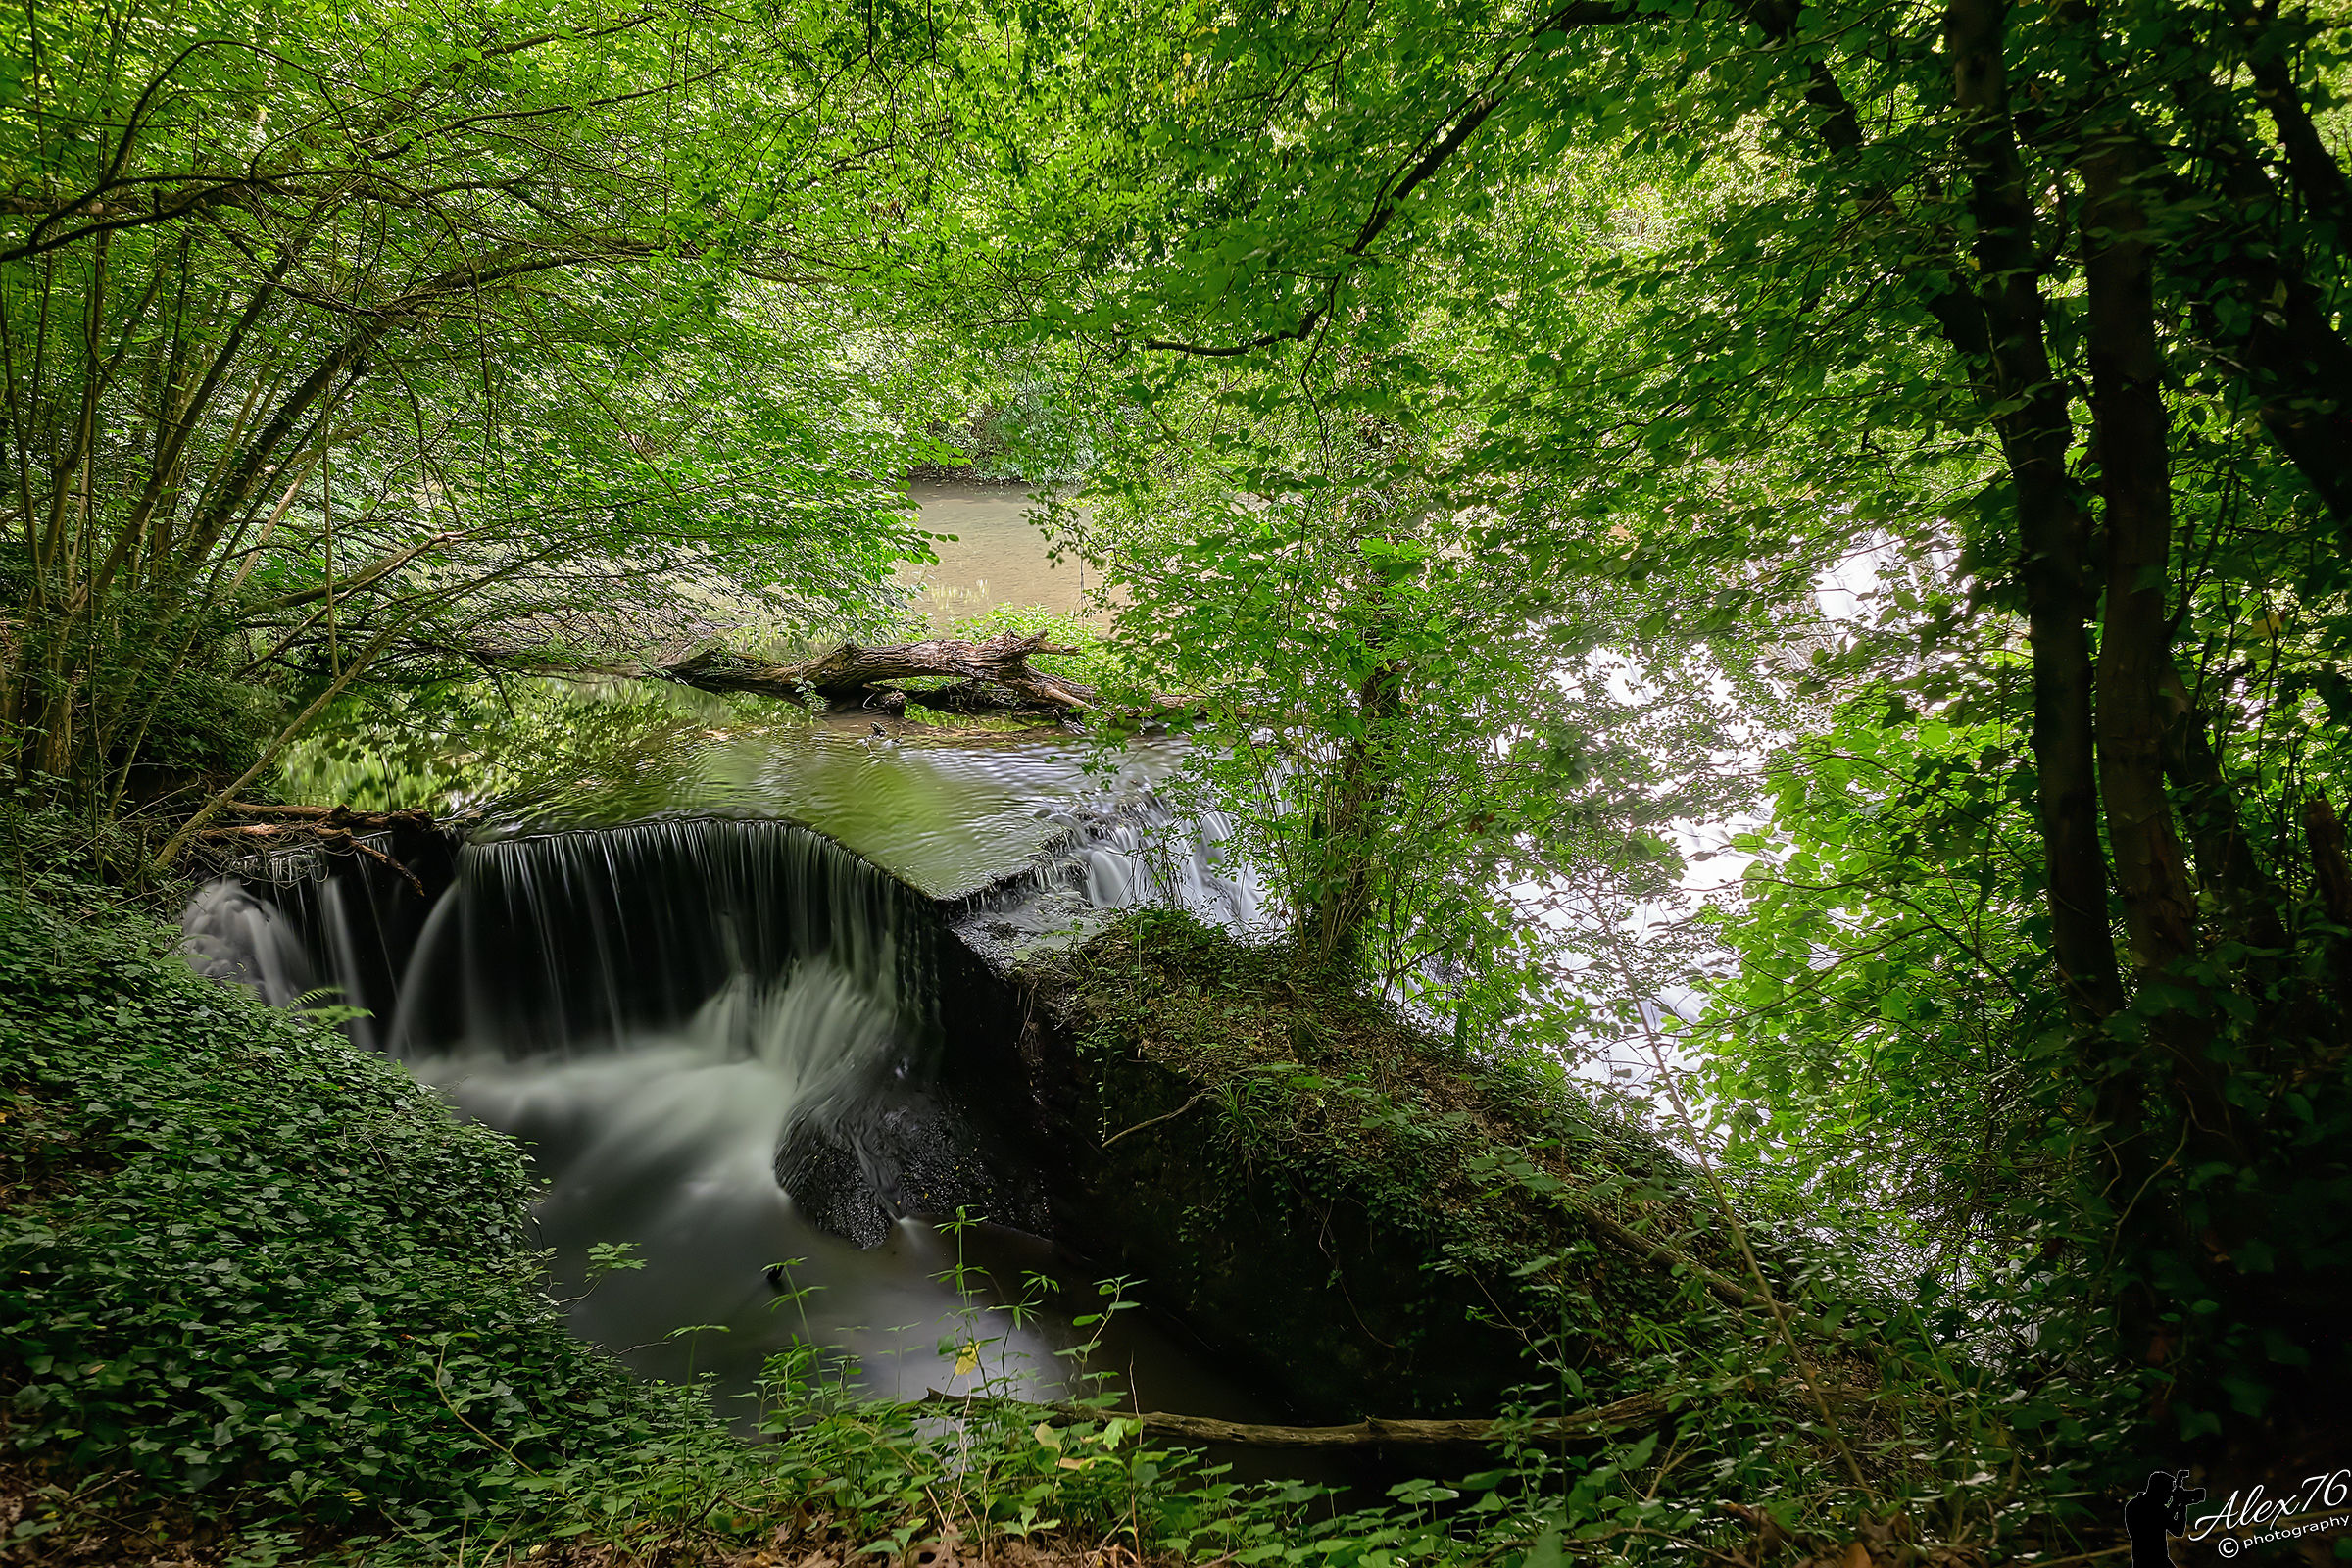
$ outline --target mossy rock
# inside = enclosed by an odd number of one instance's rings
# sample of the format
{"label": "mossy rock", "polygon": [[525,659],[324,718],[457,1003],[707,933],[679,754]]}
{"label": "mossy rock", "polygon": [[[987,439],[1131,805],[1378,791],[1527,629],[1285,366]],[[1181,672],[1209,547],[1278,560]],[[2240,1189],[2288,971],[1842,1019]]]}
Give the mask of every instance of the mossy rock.
{"label": "mossy rock", "polygon": [[1042,1119],[1057,1235],[1096,1257],[1147,1278],[1151,1297],[1248,1366],[1309,1419],[1492,1413],[1518,1385],[1602,1397],[1659,1346],[1644,1325],[1673,1324],[1678,1335],[1713,1336],[1728,1325],[1702,1282],[1737,1268],[1688,1166],[1652,1136],[1602,1110],[1562,1075],[1526,1062],[1462,1058],[1445,1037],[1340,978],[1303,971],[1283,948],[1242,943],[1182,916],[1148,911],[1066,953],[1034,957],[1017,972],[1030,997],[1020,1050]]}

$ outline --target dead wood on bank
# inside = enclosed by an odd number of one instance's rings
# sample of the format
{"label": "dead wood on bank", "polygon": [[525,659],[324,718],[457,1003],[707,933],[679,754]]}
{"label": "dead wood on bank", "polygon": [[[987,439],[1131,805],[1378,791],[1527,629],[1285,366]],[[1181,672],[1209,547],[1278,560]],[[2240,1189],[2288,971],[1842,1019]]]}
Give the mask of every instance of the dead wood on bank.
{"label": "dead wood on bank", "polygon": [[421,879],[400,860],[357,836],[364,833],[378,833],[404,827],[432,831],[438,826],[431,812],[419,809],[386,812],[357,811],[348,807],[284,806],[232,803],[221,808],[221,815],[277,819],[202,829],[196,837],[214,849],[233,857],[290,849],[313,848],[329,853],[348,854],[373,859],[400,875],[420,898],[428,896]]}
{"label": "dead wood on bank", "polygon": [[[1140,1422],[1143,1435],[1187,1444],[1219,1444],[1257,1448],[1346,1448],[1497,1444],[1526,1441],[1606,1437],[1655,1426],[1671,1414],[1664,1396],[1646,1392],[1565,1415],[1493,1418],[1365,1419],[1348,1425],[1305,1427],[1235,1422],[1188,1414],[1108,1410],[1068,1402],[1039,1403],[992,1396],[956,1395],[933,1389],[916,1402],[924,1405],[996,1406],[1029,1410],[1066,1420]],[[1836,1409],[1867,1406],[1877,1396],[1870,1388],[1833,1385],[1820,1392]],[[1792,1381],[1767,1387],[1774,1398],[1803,1404],[1812,1394]]]}
{"label": "dead wood on bank", "polygon": [[[1517,1418],[1405,1419],[1368,1419],[1343,1426],[1298,1427],[1238,1422],[1176,1413],[1105,1411],[1068,1402],[1029,1406],[1071,1420],[1140,1420],[1145,1436],[1195,1444],[1222,1444],[1258,1448],[1348,1448],[1372,1446],[1467,1445],[1533,1439],[1602,1436],[1653,1425],[1668,1414],[1664,1399],[1655,1394],[1642,1394],[1564,1416]],[[1021,1404],[1025,1401],[964,1396],[933,1390],[919,1403],[945,1405]]]}

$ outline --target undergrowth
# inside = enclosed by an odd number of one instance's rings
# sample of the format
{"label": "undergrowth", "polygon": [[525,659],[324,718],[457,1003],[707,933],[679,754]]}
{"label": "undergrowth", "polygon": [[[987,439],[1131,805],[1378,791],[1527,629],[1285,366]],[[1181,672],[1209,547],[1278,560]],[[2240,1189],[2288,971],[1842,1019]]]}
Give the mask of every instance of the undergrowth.
{"label": "undergrowth", "polygon": [[534,1470],[676,1429],[678,1417],[571,1336],[542,1291],[527,1229],[528,1181],[512,1142],[459,1121],[395,1064],[352,1049],[320,1021],[265,1008],[241,990],[200,979],[164,951],[172,934],[104,907],[94,889],[79,908],[56,883],[36,903],[21,888],[0,890],[0,1149],[8,1199],[0,1217],[0,1362],[15,1445],[71,1471],[119,1473],[132,1493],[190,1494],[296,1513],[322,1527],[370,1518],[417,1521],[493,1506]]}
{"label": "undergrowth", "polygon": [[[1708,1548],[1740,1562],[1793,1561],[1866,1542],[1872,1562],[1995,1562],[2066,1555],[2103,1540],[2136,1475],[2117,1440],[2132,1424],[2093,1363],[2053,1341],[2028,1365],[1982,1354],[1967,1300],[1930,1294],[1933,1282],[1884,1279],[1713,1180],[1700,1149],[1680,1150],[1600,1110],[1550,1058],[1465,1053],[1439,1031],[1277,944],[1245,943],[1171,910],[1135,911],[1079,948],[1033,958],[1027,973],[1086,1055],[1147,1059],[1199,1089],[1183,1113],[1217,1118],[1225,1139],[1323,1196],[1351,1192],[1394,1224],[1445,1231],[1444,1263],[1507,1264],[1489,1284],[1561,1301],[1557,1338],[1530,1335],[1530,1393],[1565,1409],[1646,1392],[1676,1414],[1654,1430],[1554,1464],[1549,1483],[1563,1539],[1609,1555]],[[1751,1531],[1732,1544],[1710,1526],[1728,1517]],[[1593,1323],[1611,1364],[1593,1367]]]}

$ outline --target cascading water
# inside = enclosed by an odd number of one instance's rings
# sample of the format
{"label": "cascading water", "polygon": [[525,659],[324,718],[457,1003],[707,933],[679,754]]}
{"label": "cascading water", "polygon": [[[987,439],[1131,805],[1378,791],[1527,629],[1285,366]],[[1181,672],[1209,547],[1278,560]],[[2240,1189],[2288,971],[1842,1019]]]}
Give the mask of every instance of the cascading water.
{"label": "cascading water", "polygon": [[1226,813],[1213,809],[1179,814],[1153,793],[1148,780],[1123,780],[1124,788],[1077,794],[1033,813],[1047,839],[1027,870],[966,903],[955,928],[963,945],[1004,969],[1034,949],[1081,939],[1111,912],[1155,904],[1183,909],[1244,937],[1262,935],[1268,911],[1258,869],[1236,851],[1234,824]]}
{"label": "cascading water", "polygon": [[[822,837],[783,822],[690,820],[468,843],[422,921],[398,909],[416,899],[386,877],[317,876],[292,885],[217,882],[188,910],[188,949],[201,967],[286,1003],[330,972],[376,1005],[383,1046],[468,1115],[521,1139],[549,1186],[536,1216],[576,1329],[652,1376],[715,1375],[721,1396],[745,1392],[769,1354],[798,1338],[851,1352],[868,1389],[905,1397],[980,1382],[1050,1396],[1069,1387],[1067,1314],[1093,1305],[1091,1295],[1019,1323],[990,1309],[1057,1269],[1050,1244],[997,1224],[938,1230],[926,1221],[965,1212],[1041,1226],[1040,1200],[946,1086],[943,1064],[974,1045],[941,1019],[936,913],[905,886]],[[1143,1398],[1249,1413],[1251,1401],[1204,1377],[1178,1347],[1130,1312],[1105,1356]],[[364,977],[363,951],[396,928],[415,932],[387,1010]],[[592,1248],[627,1242],[641,1266],[591,1276]],[[965,1295],[940,1279],[960,1266]]]}
{"label": "cascading water", "polygon": [[202,887],[183,914],[181,953],[200,975],[245,986],[272,1006],[288,1006],[318,987],[301,931],[270,902],[254,897],[236,880],[223,878]]}
{"label": "cascading water", "polygon": [[[776,1153],[795,1122],[836,1122],[907,1068],[907,1032],[896,1007],[842,965],[821,956],[804,959],[779,980],[737,974],[688,1018],[672,1026],[628,1027],[576,1053],[515,1056],[499,1037],[469,1039],[444,1054],[409,1057],[413,1072],[441,1088],[465,1113],[521,1138],[551,1187],[537,1209],[543,1244],[555,1250],[558,1296],[572,1296],[575,1327],[650,1374],[714,1373],[729,1393],[745,1388],[767,1356],[797,1334],[858,1354],[877,1391],[910,1396],[955,1386],[955,1356],[938,1352],[940,1334],[962,1305],[933,1278],[956,1261],[935,1231],[906,1218],[874,1250],[818,1231],[776,1181]],[[585,1287],[591,1247],[631,1242],[644,1268],[612,1273]],[[1003,1350],[1050,1369],[1052,1346],[1034,1337]],[[781,1297],[764,1272],[778,1263],[806,1298]]]}
{"label": "cascading water", "polygon": [[237,874],[203,887],[182,915],[182,952],[200,974],[246,986],[271,1005],[288,1006],[308,999],[350,1009],[344,1028],[363,1049],[383,1049],[380,1026],[397,1009],[402,978],[428,906],[389,864],[419,868],[440,881],[448,870],[452,844],[427,830],[360,834],[356,841],[382,860],[349,857],[330,863],[316,853],[288,852],[255,856],[232,866]]}
{"label": "cascading water", "polygon": [[1235,826],[1229,814],[1212,808],[1181,819],[1149,793],[1139,793],[1099,807],[1084,802],[1069,811],[1054,813],[1048,818],[1073,831],[1071,855],[1082,873],[1085,898],[1097,909],[1130,908],[1153,903],[1181,908],[1240,933],[1250,933],[1261,920],[1261,893],[1256,869],[1229,852]]}
{"label": "cascading water", "polygon": [[929,924],[905,889],[875,867],[804,828],[772,821],[687,820],[470,843],[460,854],[455,881],[427,918],[402,984],[391,1043],[404,1055],[454,1040],[495,1046],[509,1054],[545,1055],[602,1049],[632,1028],[682,1021],[737,975],[777,980],[815,960],[842,971],[923,1043],[934,1029]]}

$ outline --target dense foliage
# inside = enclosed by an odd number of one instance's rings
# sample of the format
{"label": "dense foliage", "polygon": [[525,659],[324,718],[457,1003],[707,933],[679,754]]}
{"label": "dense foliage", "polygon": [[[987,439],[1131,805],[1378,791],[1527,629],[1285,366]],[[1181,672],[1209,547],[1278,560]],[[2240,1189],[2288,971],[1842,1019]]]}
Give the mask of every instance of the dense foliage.
{"label": "dense foliage", "polygon": [[[275,729],[383,666],[592,662],[739,624],[854,628],[885,601],[890,563],[925,552],[892,476],[948,450],[929,438],[929,384],[887,320],[854,315],[810,287],[853,271],[885,230],[906,139],[868,130],[902,113],[906,62],[884,56],[826,8],[756,20],[647,10],[612,19],[573,8],[383,11],[197,5],[48,8],[10,19],[0,141],[0,323],[5,329],[11,601],[0,695],[16,778],[107,813],[269,762]],[[281,709],[261,724],[207,725],[207,713],[266,688]]]}
{"label": "dense foliage", "polygon": [[[1320,952],[1399,944],[1385,976],[1479,1006],[1503,959],[1505,1038],[1538,1044],[1561,997],[1595,1003],[1676,1078],[1675,1053],[1700,1051],[1724,1158],[1961,1278],[2038,1279],[2068,1302],[2035,1330],[2078,1347],[2073,1376],[2136,1380],[2157,1439],[2243,1454],[2325,1431],[2352,1372],[2328,1318],[2350,1269],[2345,874],[2335,686],[2343,646],[2343,174],[2324,132],[2341,72],[2330,31],[2301,14],[2136,3],[2027,10],[1972,0],[1942,9],[1575,4],[1547,12],[1480,3],[1258,16],[1174,4],[1110,38],[1044,27],[1030,45],[1069,65],[1060,93],[1119,97],[1122,123],[1020,187],[1093,217],[1060,244],[1033,206],[1007,205],[1031,266],[1113,256],[1042,319],[1118,370],[1096,521],[1070,523],[1138,588],[1128,618],[1177,671],[1224,675],[1216,785],[1271,780],[1259,820],[1291,858],[1290,906]],[[1699,907],[1666,829],[1770,808],[1742,886]],[[1602,868],[1603,899],[1538,927],[1513,908],[1576,894],[1581,863]],[[1648,677],[1649,691],[1593,679],[1595,653]],[[1549,736],[1576,740],[1600,765],[1585,780]],[[1482,925],[1510,931],[1521,950],[1476,949]]]}
{"label": "dense foliage", "polygon": [[11,886],[0,908],[0,1092],[5,1092],[6,1205],[0,1205],[0,1378],[8,1384],[11,1439],[69,1468],[132,1472],[155,1488],[262,1499],[318,1522],[470,1511],[527,1485],[534,1471],[660,1433],[669,1421],[645,1392],[570,1333],[545,1294],[525,1216],[531,1189],[514,1146],[488,1130],[461,1125],[431,1092],[317,1021],[268,1009],[243,991],[193,976],[135,916],[53,905],[72,885]]}
{"label": "dense foliage", "polygon": [[[1445,1017],[1462,1054],[1638,1057],[1628,1094],[1716,1180],[1864,1260],[1816,1278],[1809,1311],[1908,1280],[1921,1343],[2034,1389],[2036,1419],[2125,1468],[2155,1450],[2240,1469],[2318,1453],[2352,1388],[2339,1315],[2352,1276],[2352,865],[2345,843],[2352,489],[2343,27],[2330,10],[2168,0],[1884,7],[1776,0],[1415,0],[1409,4],[644,7],[609,15],[564,1],[345,12],[75,3],[0,22],[0,299],[12,543],[0,547],[0,710],[15,792],[74,806],[107,859],[114,817],[152,812],[166,858],[337,701],[399,711],[436,767],[469,695],[364,692],[370,679],[607,664],[655,645],[891,625],[890,564],[922,554],[896,480],[962,436],[992,465],[1053,479],[1056,536],[1102,566],[1117,636],[1087,672],[1199,742],[1172,801],[1233,815],[1297,959]],[[299,765],[362,791],[389,785],[392,761],[317,748]],[[70,1040],[81,992],[40,995]]]}

